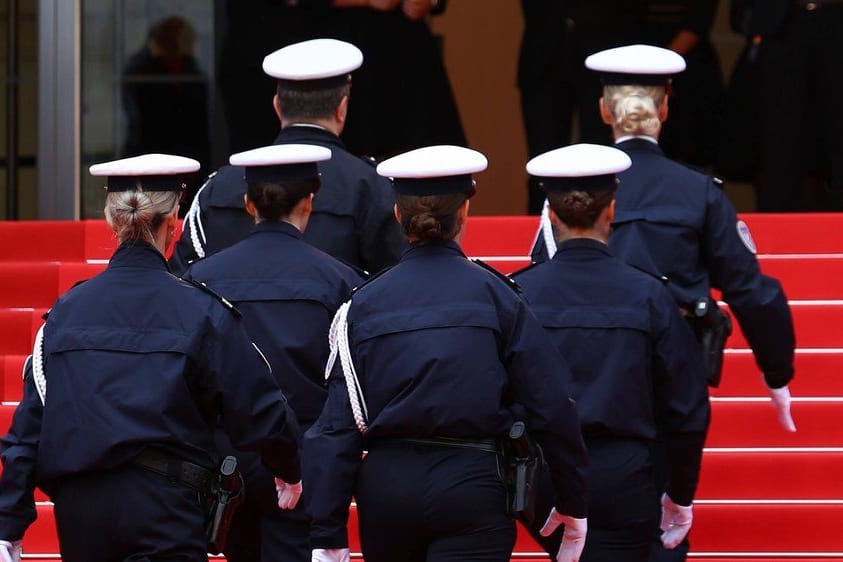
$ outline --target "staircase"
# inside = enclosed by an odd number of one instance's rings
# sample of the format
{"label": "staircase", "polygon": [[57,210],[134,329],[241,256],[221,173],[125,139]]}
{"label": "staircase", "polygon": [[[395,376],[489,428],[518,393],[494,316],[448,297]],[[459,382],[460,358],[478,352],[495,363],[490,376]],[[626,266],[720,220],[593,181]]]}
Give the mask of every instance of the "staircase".
{"label": "staircase", "polygon": [[[741,217],[749,224],[758,247],[762,271],[780,279],[791,302],[797,334],[796,377],[791,386],[794,418],[800,431],[791,435],[780,429],[751,354],[739,329],[729,339],[722,387],[712,392],[712,424],[707,442],[691,540],[693,559],[710,562],[748,560],[759,562],[843,561],[843,368],[843,215],[814,214],[810,215],[746,215]],[[21,392],[21,369],[43,314],[61,294],[79,280],[89,278],[103,269],[116,244],[103,221],[43,222],[0,222],[0,432],[7,428]],[[471,217],[463,246],[468,255],[479,257],[507,274],[526,264],[538,221],[530,217]],[[25,559],[38,562],[59,559],[51,503],[40,492],[37,498],[39,517],[25,537]],[[520,533],[513,561],[534,562],[547,559],[525,533]],[[350,532],[353,551],[359,551],[353,510]]]}

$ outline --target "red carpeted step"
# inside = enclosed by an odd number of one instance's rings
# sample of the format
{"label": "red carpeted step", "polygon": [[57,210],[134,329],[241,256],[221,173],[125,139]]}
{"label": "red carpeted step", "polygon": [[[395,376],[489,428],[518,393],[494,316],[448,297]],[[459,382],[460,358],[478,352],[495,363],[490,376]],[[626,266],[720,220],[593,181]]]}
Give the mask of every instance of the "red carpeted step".
{"label": "red carpeted step", "polygon": [[2,396],[0,396],[0,401],[8,402],[19,401],[22,393],[22,378],[23,366],[27,355],[15,354],[17,355],[6,355],[0,356],[0,377],[2,377]]}
{"label": "red carpeted step", "polygon": [[31,350],[33,338],[33,310],[30,308],[14,309],[10,308],[0,308],[0,354],[28,354]]}
{"label": "red carpeted step", "polygon": [[0,261],[84,261],[85,249],[85,233],[83,221],[0,221],[0,239],[3,243],[0,247]]}
{"label": "red carpeted step", "polygon": [[59,264],[58,279],[58,294],[60,295],[64,293],[74,286],[77,282],[88,280],[103,271],[106,267],[106,263],[68,262]]}
{"label": "red carpeted step", "polygon": [[10,308],[15,307],[49,307],[54,303],[58,295],[59,264],[55,262],[15,261],[0,262],[0,307]]}
{"label": "red carpeted step", "polygon": [[[796,337],[796,345],[801,348],[837,348],[843,346],[843,300],[838,305],[791,302],[791,307]],[[748,348],[748,345],[737,322],[734,322],[734,331],[727,341],[727,347],[734,349]]]}
{"label": "red carpeted step", "polygon": [[793,402],[792,412],[798,431],[794,433],[786,432],[779,426],[774,408],[768,400],[756,402],[725,402],[714,399],[712,405],[711,425],[705,447],[727,448],[744,447],[843,447],[843,403],[831,400],[815,402]]}
{"label": "red carpeted step", "polygon": [[759,260],[762,272],[780,280],[789,300],[830,299],[836,299],[843,298],[843,285],[839,281],[843,276],[843,247],[840,247],[838,256],[832,258],[792,257],[785,258],[778,256],[765,257],[761,256]]}
{"label": "red carpeted step", "polygon": [[843,464],[843,452],[827,452],[823,453],[809,452],[709,452],[704,454],[697,499],[764,499],[768,498],[801,500],[810,499],[843,498],[843,478],[829,478],[838,472]]}
{"label": "red carpeted step", "polygon": [[694,523],[691,535],[692,550],[697,553],[806,553],[817,554],[825,552],[841,554],[841,540],[840,523],[843,519],[843,504],[816,504],[798,503],[781,505],[759,504],[699,504],[694,507]]}
{"label": "red carpeted step", "polygon": [[105,220],[84,220],[83,224],[85,240],[84,241],[84,258],[91,260],[107,260],[110,258],[117,246],[117,241],[113,232]]}
{"label": "red carpeted step", "polygon": [[479,257],[486,256],[513,256],[524,257],[529,256],[536,234],[539,222],[536,216],[482,216],[468,218],[462,243],[462,249],[467,255]]}
{"label": "red carpeted step", "polygon": [[[840,353],[829,351],[817,353],[797,349],[795,360],[795,376],[790,388],[794,396],[830,397],[843,396],[843,348]],[[762,381],[761,373],[757,366],[753,355],[747,349],[742,353],[728,352],[725,357],[724,372],[720,387],[710,390],[712,396],[722,397],[731,396],[768,396]]]}
{"label": "red carpeted step", "polygon": [[740,216],[749,226],[759,254],[830,253],[840,253],[843,248],[843,214],[836,213],[780,214],[764,213],[766,214],[741,214]]}

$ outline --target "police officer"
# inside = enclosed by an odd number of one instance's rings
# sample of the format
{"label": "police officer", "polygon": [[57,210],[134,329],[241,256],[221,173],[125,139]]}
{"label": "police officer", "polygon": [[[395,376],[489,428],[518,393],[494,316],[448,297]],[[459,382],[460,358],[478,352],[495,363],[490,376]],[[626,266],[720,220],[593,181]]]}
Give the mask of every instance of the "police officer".
{"label": "police officer", "polygon": [[[331,149],[333,157],[321,165],[322,187],[313,202],[313,211],[303,240],[335,257],[369,272],[375,272],[396,262],[403,247],[400,233],[392,218],[392,200],[388,182],[378,176],[371,165],[347,152],[339,137],[346,121],[351,81],[350,73],[362,64],[362,53],[351,44],[331,39],[317,39],[288,46],[268,55],[263,62],[264,71],[279,81],[273,103],[282,128],[274,144],[313,144]],[[246,191],[242,167],[229,166],[222,168],[210,178],[197,194],[185,218],[184,230],[171,259],[172,269],[181,274],[195,258],[210,255],[239,241],[251,231],[253,220],[244,210],[243,196]]]}
{"label": "police officer", "polygon": [[[586,59],[586,66],[602,74],[605,86],[599,109],[604,123],[611,126],[617,147],[627,153],[633,162],[631,168],[621,174],[610,246],[616,256],[629,264],[667,279],[669,289],[681,311],[692,321],[697,304],[708,298],[712,289],[720,290],[754,352],[781,425],[788,431],[796,430],[790,411],[789,382],[792,378],[795,341],[791,313],[779,281],[760,273],[753,240],[746,224],[738,219],[734,209],[723,192],[720,181],[667,159],[658,146],[659,133],[668,113],[666,86],[671,75],[681,72],[686,64],[681,56],[670,50],[644,45],[634,45],[600,52]],[[673,552],[668,559],[684,559],[686,544]],[[547,228],[541,242],[552,245]],[[664,555],[656,543],[656,555]]]}
{"label": "police officer", "polygon": [[546,533],[565,523],[565,536],[557,560],[576,561],[584,539],[586,523],[585,453],[573,403],[568,398],[569,371],[522,299],[498,275],[466,259],[459,245],[474,188],[471,174],[486,169],[486,157],[472,150],[451,146],[421,148],[387,160],[378,167],[378,173],[392,178],[397,200],[395,214],[410,245],[397,265],[361,287],[339,311],[332,327],[332,362],[329,362],[328,399],[319,420],[306,432],[303,468],[308,487],[306,509],[312,520],[313,561],[348,560],[347,516],[352,493],[356,497],[362,550],[367,562],[484,560],[508,562],[515,540],[515,526],[506,509],[506,489],[500,478],[496,439],[507,434],[514,421],[522,418],[544,448],[558,495],[554,509],[547,518]]}
{"label": "police officer", "polygon": [[222,300],[169,274],[163,254],[173,238],[182,183],[175,175],[198,170],[197,161],[166,155],[149,155],[92,166],[91,174],[108,176],[105,215],[120,244],[104,272],[60,297],[40,331],[25,373],[23,398],[0,450],[4,466],[0,491],[0,557],[19,559],[21,538],[36,516],[33,493],[37,484],[53,499],[62,559],[71,562],[127,560],[207,560],[206,508],[214,474],[213,431],[218,419],[236,447],[256,451],[278,479],[280,504],[291,508],[298,500],[300,473],[298,454],[299,427],[285,397],[241,327],[238,312]]}
{"label": "police officer", "polygon": [[[779,281],[760,273],[754,243],[747,225],[737,218],[735,211],[722,189],[721,180],[700,173],[665,158],[658,144],[659,131],[669,112],[666,86],[671,75],[682,71],[685,63],[679,55],[667,49],[638,45],[604,51],[586,59],[586,66],[603,74],[605,86],[600,108],[602,120],[612,127],[617,147],[629,155],[633,163],[632,168],[618,175],[622,186],[618,191],[611,247],[614,254],[627,263],[667,279],[669,289],[683,312],[716,289],[721,291],[754,352],[782,426],[789,431],[796,431],[791,415],[788,382],[793,378],[794,334],[790,310]],[[533,255],[537,262],[556,252],[549,222],[545,219]]]}
{"label": "police officer", "polygon": [[[708,397],[694,336],[682,318],[670,294],[660,281],[621,262],[609,252],[608,240],[615,207],[616,175],[632,164],[627,154],[615,148],[582,144],[558,149],[533,158],[526,167],[530,175],[538,179],[550,201],[550,218],[558,227],[560,247],[553,259],[514,275],[531,307],[572,370],[572,389],[589,458],[589,530],[581,562],[628,562],[648,560],[652,537],[659,526],[659,497],[664,512],[661,539],[668,549],[680,544],[692,524],[692,502],[697,483],[709,413]],[[653,476],[656,436],[665,440],[671,470],[664,497]],[[541,542],[555,553],[553,542]]]}
{"label": "police officer", "polygon": [[[363,279],[355,271],[301,239],[311,212],[313,196],[319,189],[318,162],[329,160],[332,151],[322,146],[285,144],[265,147],[233,155],[230,159],[232,165],[244,167],[247,186],[246,210],[257,221],[254,229],[244,240],[210,257],[193,262],[185,277],[206,283],[211,289],[225,295],[242,313],[247,331],[266,356],[275,377],[297,415],[300,426],[305,429],[315,421],[321,411],[327,392],[324,386],[324,366],[328,358],[328,332],[334,313]],[[308,525],[301,508],[289,513],[280,511],[273,501],[273,477],[255,454],[239,454],[238,458],[246,478],[246,501],[236,512],[225,553],[228,562],[269,560],[309,562],[311,553],[308,537]],[[230,445],[223,442],[223,448],[232,454]]]}

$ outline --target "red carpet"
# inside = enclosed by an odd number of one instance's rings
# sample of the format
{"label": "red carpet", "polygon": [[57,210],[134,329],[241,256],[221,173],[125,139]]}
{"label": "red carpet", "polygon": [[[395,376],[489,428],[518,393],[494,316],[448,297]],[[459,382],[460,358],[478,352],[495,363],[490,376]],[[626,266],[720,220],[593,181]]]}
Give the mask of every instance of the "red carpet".
{"label": "red carpet", "polygon": [[[791,387],[795,400],[792,408],[799,431],[792,435],[780,430],[762,384],[760,374],[739,330],[729,340],[722,387],[712,392],[713,416],[704,461],[692,536],[692,559],[713,562],[748,560],[755,562],[801,562],[843,559],[843,375],[843,215],[744,215],[757,243],[762,270],[780,278],[793,308],[797,334],[797,377]],[[116,244],[103,221],[47,222],[0,222],[0,399],[0,425],[5,431],[21,391],[21,369],[44,311],[75,282],[100,272]],[[482,257],[506,273],[528,264],[528,253],[535,234],[535,217],[481,217],[470,219],[463,246],[468,255]],[[40,493],[39,517],[25,538],[25,558],[36,562],[59,559],[51,505]],[[522,532],[512,561],[533,562],[547,559]],[[352,518],[352,537],[357,521]],[[355,537],[353,549],[360,551]]]}

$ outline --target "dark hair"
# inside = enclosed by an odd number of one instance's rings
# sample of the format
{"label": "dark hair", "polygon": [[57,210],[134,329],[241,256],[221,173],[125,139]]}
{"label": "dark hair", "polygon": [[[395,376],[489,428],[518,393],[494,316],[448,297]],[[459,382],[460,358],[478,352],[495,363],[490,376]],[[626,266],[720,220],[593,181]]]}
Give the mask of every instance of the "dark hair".
{"label": "dark hair", "polygon": [[350,95],[350,82],[337,86],[315,90],[303,90],[292,88],[288,89],[279,84],[276,90],[280,110],[285,120],[305,120],[326,119],[332,116],[341,102],[342,98]]}
{"label": "dark hair", "polygon": [[589,228],[593,226],[603,209],[610,205],[617,189],[613,187],[595,192],[576,191],[552,192],[546,193],[550,206],[564,224],[569,227],[580,228]]}
{"label": "dark hair", "polygon": [[424,242],[439,240],[452,240],[458,232],[457,213],[462,204],[468,199],[468,195],[463,193],[432,196],[417,196],[401,194],[396,194],[396,202],[401,214],[401,224],[404,235],[409,238]]}
{"label": "dark hair", "polygon": [[259,218],[270,221],[277,221],[289,215],[295,205],[310,194],[319,190],[320,182],[317,178],[313,180],[290,180],[278,182],[257,182],[248,184],[247,195],[250,201],[255,205]]}

